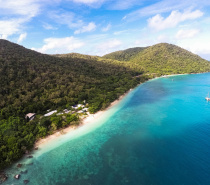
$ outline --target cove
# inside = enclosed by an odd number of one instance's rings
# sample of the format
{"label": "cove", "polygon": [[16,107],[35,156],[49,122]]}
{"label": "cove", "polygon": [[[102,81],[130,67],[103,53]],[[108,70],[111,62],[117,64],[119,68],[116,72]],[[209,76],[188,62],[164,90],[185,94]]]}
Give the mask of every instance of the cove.
{"label": "cove", "polygon": [[[24,164],[23,168],[18,169],[14,166],[7,170],[11,177],[4,184],[12,184],[17,185],[24,184],[23,180],[28,179],[30,184],[35,185],[122,185],[210,185],[210,180],[209,176],[210,172],[210,102],[205,101],[205,97],[210,90],[210,73],[203,74],[183,75],[155,79],[142,84],[132,91],[118,104],[110,109],[98,120],[94,123],[86,127],[77,130],[71,134],[67,134],[48,144],[33,154],[34,158],[21,160]],[[13,179],[12,176],[22,171],[28,170],[21,174],[20,180]]]}

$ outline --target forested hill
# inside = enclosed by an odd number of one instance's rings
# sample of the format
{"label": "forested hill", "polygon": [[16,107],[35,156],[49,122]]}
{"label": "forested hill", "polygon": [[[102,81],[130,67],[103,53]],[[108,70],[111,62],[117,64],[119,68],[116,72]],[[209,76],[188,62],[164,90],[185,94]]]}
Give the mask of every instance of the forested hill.
{"label": "forested hill", "polygon": [[[5,40],[0,40],[0,96],[1,100],[0,105],[2,117],[7,117],[8,113],[10,115],[17,114],[17,112],[25,113],[30,112],[41,112],[51,108],[64,107],[68,104],[75,104],[86,99],[90,104],[90,106],[96,102],[102,105],[95,109],[98,109],[104,107],[125,91],[138,83],[138,80],[132,78],[132,77],[142,73],[140,68],[134,70],[128,67],[123,66],[120,62],[116,61],[102,59],[98,60],[97,57],[89,57],[84,58],[80,57],[62,58],[41,54],[18,45]],[[101,98],[103,102],[98,101]]]}
{"label": "forested hill", "polygon": [[[71,110],[71,106],[80,103],[87,102],[89,106],[89,111],[93,113],[100,109],[106,108],[111,102],[115,100],[121,95],[141,82],[144,82],[148,77],[146,76],[134,77],[143,74],[142,67],[125,65],[121,62],[117,61],[103,59],[96,57],[84,57],[80,56],[62,57],[58,57],[41,54],[5,40],[0,39],[0,129],[0,171],[14,161],[20,158],[26,151],[33,147],[34,142],[39,138],[47,135],[60,128],[74,123],[78,115],[70,114],[63,117],[56,116],[42,118],[43,114],[47,113],[47,109],[54,110],[62,110],[66,109]],[[36,119],[28,123],[24,118],[27,113],[36,113]]]}
{"label": "forested hill", "polygon": [[61,58],[68,58],[72,59],[73,58],[78,59],[76,58],[82,59],[86,59],[91,60],[89,59],[97,60],[100,58],[97,56],[86,55],[77,53],[69,53],[67,54],[57,54],[53,55],[53,56]]}
{"label": "forested hill", "polygon": [[147,48],[141,52],[132,59],[132,63],[133,62],[142,66],[147,70],[145,72],[164,74],[168,74],[175,73],[173,74],[186,73],[194,73],[210,71],[210,62],[209,62],[194,54],[186,50],[174,45],[165,43],[161,43]]}
{"label": "forested hill", "polygon": [[114,58],[117,60],[127,61],[126,63],[131,63],[134,65],[138,65],[144,68],[145,69],[145,73],[155,73],[159,75],[168,74],[190,73],[194,73],[205,72],[210,71],[210,62],[209,62],[194,54],[186,50],[174,45],[165,43],[160,43],[162,44],[156,44],[156,45],[145,48],[140,48],[139,50],[135,48],[117,52],[112,53],[104,56],[106,58]]}
{"label": "forested hill", "polygon": [[108,54],[103,56],[103,58],[116,60],[123,61],[128,61],[135,57],[137,54],[147,48],[148,47],[134,47],[136,48],[131,48],[124,50],[122,50],[114,52]]}

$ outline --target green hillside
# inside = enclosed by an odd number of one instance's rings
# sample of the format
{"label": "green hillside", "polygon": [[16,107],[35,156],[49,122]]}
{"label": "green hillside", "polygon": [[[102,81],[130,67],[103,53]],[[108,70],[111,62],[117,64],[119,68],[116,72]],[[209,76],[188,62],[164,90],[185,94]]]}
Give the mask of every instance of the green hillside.
{"label": "green hillside", "polygon": [[93,60],[97,60],[100,58],[98,56],[94,56],[81,54],[77,53],[69,53],[65,54],[57,54],[53,55],[53,56],[61,58],[68,58],[72,59],[75,58],[86,59],[91,60],[89,59]]}
{"label": "green hillside", "polygon": [[[0,130],[0,170],[21,157],[25,151],[33,147],[34,142],[39,138],[50,134],[57,129],[64,127],[70,124],[74,124],[77,119],[74,115],[69,115],[57,117],[45,118],[39,119],[40,116],[46,113],[48,109],[57,110],[71,109],[71,106],[79,103],[83,103],[84,99],[88,103],[90,112],[94,112],[107,107],[113,101],[128,90],[134,87],[141,82],[147,80],[142,76],[139,78],[132,77],[142,74],[141,68],[132,69],[128,66],[123,65],[122,62],[103,59],[96,57],[82,57],[82,55],[70,57],[58,57],[41,54],[5,40],[0,40]],[[28,123],[24,118],[27,113],[37,113],[36,119]]]}
{"label": "green hillside", "polygon": [[137,66],[141,66],[144,70],[144,72],[149,74],[154,73],[159,76],[165,74],[170,74],[193,73],[197,73],[210,71],[210,62],[186,50],[174,45],[165,43],[157,44],[146,48],[133,48],[122,51],[113,52],[102,57],[107,58],[114,58],[115,60],[128,61],[125,63],[130,64]]}
{"label": "green hillside", "polygon": [[[100,104],[107,104],[131,87],[129,84],[137,84],[138,80],[132,78],[132,77],[142,73],[141,68],[135,69],[130,68],[118,61],[107,60],[96,57],[79,55],[76,57],[57,57],[41,54],[31,50],[26,49],[22,47],[4,40],[0,40],[0,91],[0,99],[1,97],[0,107],[3,114],[0,115],[15,114],[19,111],[23,113],[32,112],[40,112],[45,111],[50,108],[64,107],[68,104],[75,104],[85,99],[91,104],[97,96],[94,96],[98,93],[104,96],[104,93],[109,93],[114,95],[112,96],[106,95],[106,101]],[[10,104],[13,107],[10,109]]]}
{"label": "green hillside", "polygon": [[128,61],[135,57],[137,54],[147,48],[148,47],[134,47],[136,48],[131,48],[124,50],[113,52],[109,54],[103,56],[103,58],[116,60],[123,61]]}
{"label": "green hillside", "polygon": [[210,62],[209,62],[194,54],[188,51],[177,46],[170,44],[162,43],[147,48],[141,52],[136,55],[134,59],[133,57],[132,62],[141,66],[143,66],[146,70],[145,72],[162,74],[166,74],[197,73],[209,71],[210,71]]}
{"label": "green hillside", "polygon": [[99,64],[103,63],[108,64],[112,66],[120,67],[125,68],[131,70],[136,74],[141,73],[139,74],[144,74],[142,73],[146,70],[143,67],[138,64],[126,62],[118,60],[112,59],[96,56],[87,55],[76,53],[70,53],[66,54],[60,54],[52,55],[66,61],[72,61],[72,60],[76,62],[78,60],[85,60],[91,62],[91,65],[95,65],[93,64],[97,62],[101,63]]}

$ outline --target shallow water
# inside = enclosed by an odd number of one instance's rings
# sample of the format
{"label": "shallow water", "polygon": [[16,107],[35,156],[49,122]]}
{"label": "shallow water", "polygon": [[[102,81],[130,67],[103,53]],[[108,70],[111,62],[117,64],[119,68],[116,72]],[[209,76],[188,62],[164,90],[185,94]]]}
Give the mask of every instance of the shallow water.
{"label": "shallow water", "polygon": [[[23,184],[24,178],[31,181],[27,184],[38,185],[123,185],[210,185],[210,102],[205,102],[205,97],[210,89],[210,73],[205,74],[187,75],[182,75],[174,77],[162,78],[149,81],[141,85],[129,93],[120,103],[109,110],[96,122],[81,128],[72,133],[67,134],[54,141],[49,143],[34,154],[34,158],[29,160],[25,159],[21,161],[25,164],[24,169],[28,170],[27,174],[22,174],[20,180],[13,179],[12,176],[20,172],[16,167],[10,168],[7,172],[12,175],[5,184]],[[34,165],[30,165],[31,161]]]}

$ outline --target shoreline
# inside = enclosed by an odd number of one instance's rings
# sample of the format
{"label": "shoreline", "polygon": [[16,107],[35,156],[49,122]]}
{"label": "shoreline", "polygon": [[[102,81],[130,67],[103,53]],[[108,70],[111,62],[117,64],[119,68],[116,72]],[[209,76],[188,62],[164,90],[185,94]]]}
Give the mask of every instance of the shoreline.
{"label": "shoreline", "polygon": [[[161,78],[166,78],[176,76],[185,75],[189,75],[193,73],[185,73],[183,74],[176,74],[164,75],[157,77],[152,78],[147,81],[155,80]],[[201,73],[197,73],[195,74],[199,74]]]}
{"label": "shoreline", "polygon": [[68,127],[59,129],[60,130],[54,131],[56,132],[52,134],[40,139],[35,142],[34,147],[35,148],[42,148],[42,146],[49,142],[54,140],[60,137],[61,136],[74,131],[80,128],[85,126],[85,125],[89,124],[94,121],[95,121],[101,117],[104,113],[104,112],[108,110],[119,103],[132,89],[130,89],[130,90],[122,95],[116,100],[111,103],[107,108],[103,110],[99,110],[99,111],[93,114],[88,114],[86,117],[82,118],[79,125],[69,125]]}
{"label": "shoreline", "polygon": [[[129,90],[118,98],[118,99],[112,102],[107,108],[103,110],[99,110],[99,111],[93,114],[89,114],[85,117],[81,119],[81,121],[79,125],[71,125],[65,128],[62,128],[56,131],[52,134],[47,136],[44,138],[42,138],[35,142],[34,147],[35,148],[42,148],[42,146],[50,141],[54,140],[61,136],[74,131],[80,128],[85,126],[85,125],[89,124],[94,121],[95,121],[100,118],[103,114],[103,113],[119,103],[132,89]],[[153,80],[160,78],[164,78],[181,75],[190,75],[187,73],[185,74],[177,74],[163,75],[159,77],[152,78],[142,83],[144,83],[148,81]],[[141,84],[142,84],[141,82],[138,86]]]}
{"label": "shoreline", "polygon": [[[80,128],[85,126],[85,125],[89,124],[94,121],[95,121],[100,118],[103,114],[103,113],[119,103],[132,89],[129,90],[118,98],[118,99],[112,102],[107,108],[103,110],[99,110],[99,111],[93,114],[89,114],[85,117],[81,119],[81,121],[79,125],[71,125],[65,128],[62,128],[56,131],[52,134],[47,136],[44,138],[42,138],[35,142],[34,147],[35,148],[42,148],[43,145],[51,141],[56,139],[61,136],[74,131]],[[179,74],[163,75],[159,77],[152,78],[142,83],[144,83],[148,81],[153,80],[160,78],[164,78],[173,76],[184,75],[188,75],[188,73],[186,74]],[[139,85],[142,84],[141,82]]]}
{"label": "shoreline", "polygon": [[[81,121],[79,125],[69,125],[68,127],[64,128],[62,128],[54,132],[54,133],[43,138],[38,139],[34,144],[34,146],[32,150],[29,152],[35,152],[36,154],[36,147],[41,151],[44,149],[46,149],[46,146],[54,141],[57,141],[58,138],[62,139],[62,136],[64,136],[68,134],[70,134],[90,124],[91,127],[91,123],[93,123],[99,119],[100,119],[103,114],[104,116],[104,113],[116,105],[126,96],[133,90],[140,85],[144,84],[146,82],[160,78],[175,76],[182,75],[190,75],[187,73],[183,74],[177,74],[165,75],[157,77],[154,77],[145,81],[144,82],[139,84],[135,87],[131,89],[130,89],[122,95],[117,99],[111,103],[110,104],[106,109],[102,110],[100,110],[94,114],[90,114],[85,117],[81,119]],[[23,158],[13,163],[13,165],[23,159]],[[197,74],[201,74],[199,73],[194,73]],[[6,170],[5,168],[4,172]],[[192,74],[191,72],[190,74]]]}

